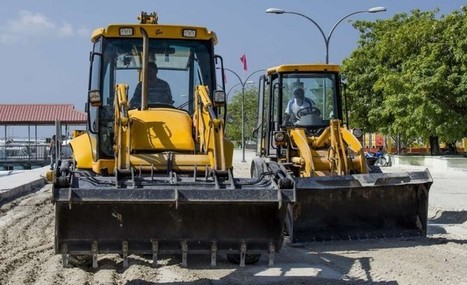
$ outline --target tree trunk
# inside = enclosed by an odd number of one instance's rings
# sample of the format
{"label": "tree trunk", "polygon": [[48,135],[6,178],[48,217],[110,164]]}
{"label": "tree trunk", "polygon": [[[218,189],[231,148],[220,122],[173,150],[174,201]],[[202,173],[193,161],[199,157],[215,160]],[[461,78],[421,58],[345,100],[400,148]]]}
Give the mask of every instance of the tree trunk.
{"label": "tree trunk", "polygon": [[431,136],[429,137],[430,145],[431,155],[439,155],[440,153],[440,149],[439,145],[438,136]]}

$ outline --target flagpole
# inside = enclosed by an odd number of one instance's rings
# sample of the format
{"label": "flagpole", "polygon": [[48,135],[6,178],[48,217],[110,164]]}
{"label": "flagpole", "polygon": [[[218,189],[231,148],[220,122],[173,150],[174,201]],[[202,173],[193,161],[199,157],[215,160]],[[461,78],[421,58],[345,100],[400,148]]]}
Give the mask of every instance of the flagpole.
{"label": "flagpole", "polygon": [[[242,137],[242,162],[246,162],[245,157],[245,113],[244,109],[245,101],[245,95],[244,97],[245,91],[245,85],[248,79],[247,79],[243,81],[242,86],[242,102],[241,107],[242,113],[242,133],[241,131]],[[242,56],[240,59],[243,65],[243,73],[244,77],[247,70],[247,60],[246,55],[244,52]]]}
{"label": "flagpole", "polygon": [[[255,74],[261,71],[265,71],[265,69],[260,69],[253,72],[247,76],[245,80],[242,80],[240,76],[234,71],[228,68],[223,68],[235,75],[238,79],[242,87],[241,116],[242,123],[241,128],[242,128],[241,132],[242,136],[241,136],[242,158],[242,162],[246,162],[245,157],[245,103],[245,87],[249,82],[248,80]],[[247,60],[245,52],[240,59],[243,65],[244,76],[245,75],[248,68],[247,65]]]}

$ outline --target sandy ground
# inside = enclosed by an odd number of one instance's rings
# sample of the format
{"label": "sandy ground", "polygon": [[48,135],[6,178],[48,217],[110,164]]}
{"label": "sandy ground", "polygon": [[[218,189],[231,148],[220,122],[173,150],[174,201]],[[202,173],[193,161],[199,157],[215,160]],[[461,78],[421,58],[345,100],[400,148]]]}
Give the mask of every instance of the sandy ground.
{"label": "sandy ground", "polygon": [[[427,238],[382,239],[376,240],[360,240],[314,243],[305,247],[291,247],[285,242],[282,252],[276,255],[275,265],[268,268],[266,257],[262,258],[258,264],[241,268],[228,262],[224,257],[219,257],[218,266],[210,269],[208,256],[189,256],[187,269],[179,265],[181,261],[180,256],[168,256],[160,259],[158,268],[152,268],[150,260],[135,256],[130,256],[128,268],[124,270],[120,256],[108,255],[99,256],[99,268],[62,268],[61,257],[53,253],[54,219],[53,205],[50,200],[52,188],[48,184],[37,192],[0,206],[0,284],[182,284],[382,284],[467,284],[467,214],[466,210],[467,190],[467,171],[451,171],[431,173],[435,181],[430,194],[430,210],[429,233]],[[236,157],[236,172],[246,176],[249,172],[249,162],[241,163]],[[389,168],[384,171],[401,171]]]}

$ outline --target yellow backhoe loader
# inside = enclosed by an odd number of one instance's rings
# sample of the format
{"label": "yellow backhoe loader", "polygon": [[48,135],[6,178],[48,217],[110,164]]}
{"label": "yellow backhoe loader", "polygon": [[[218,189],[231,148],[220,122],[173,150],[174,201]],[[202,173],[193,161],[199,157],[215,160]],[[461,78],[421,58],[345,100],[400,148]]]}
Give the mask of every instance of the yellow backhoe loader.
{"label": "yellow backhoe loader", "polygon": [[[98,266],[98,254],[118,253],[123,259],[123,265],[128,267],[128,256],[132,254],[151,254],[155,265],[160,254],[180,254],[182,265],[186,266],[189,254],[207,254],[212,265],[216,265],[216,259],[219,254],[227,254],[229,260],[244,265],[258,261],[260,254],[268,254],[271,265],[275,253],[281,250],[287,205],[295,200],[290,175],[281,172],[251,179],[234,179],[232,168],[233,144],[224,138],[225,92],[215,87],[225,82],[216,82],[216,67],[223,71],[222,58],[213,52],[217,39],[216,34],[203,27],[158,24],[156,14],[142,12],[136,24],[114,24],[95,30],[92,35],[93,48],[90,54],[90,76],[86,109],[88,119],[87,130],[69,142],[73,152],[73,160],[59,160],[59,167],[47,175],[53,184],[53,202],[55,206],[55,253],[62,254],[64,266],[92,263],[93,268]],[[157,65],[157,80],[164,80],[167,84],[153,85],[149,67]],[[163,93],[172,100],[157,101]]]}
{"label": "yellow backhoe loader", "polygon": [[432,180],[429,171],[384,174],[379,171],[369,171],[359,139],[362,134],[358,128],[354,133],[343,125],[343,102],[340,83],[340,68],[336,65],[311,64],[273,66],[260,79],[260,88],[258,104],[257,145],[257,157],[252,161],[251,174],[257,176],[279,169],[283,169],[294,177],[294,186],[296,193],[296,203],[289,205],[287,217],[287,227],[291,242],[295,244],[320,240],[347,239],[356,239],[418,235],[425,236],[427,228],[428,195]]}

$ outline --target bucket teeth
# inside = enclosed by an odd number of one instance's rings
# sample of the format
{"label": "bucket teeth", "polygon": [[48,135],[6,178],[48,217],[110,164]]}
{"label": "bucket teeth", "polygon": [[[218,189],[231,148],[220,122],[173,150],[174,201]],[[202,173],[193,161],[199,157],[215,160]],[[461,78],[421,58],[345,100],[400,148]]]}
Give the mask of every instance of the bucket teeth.
{"label": "bucket teeth", "polygon": [[245,267],[246,250],[247,248],[246,243],[243,241],[240,248],[240,267]]}
{"label": "bucket teeth", "polygon": [[183,267],[187,267],[187,261],[188,249],[188,245],[186,241],[185,240],[181,242],[182,257],[182,261],[181,266]]}
{"label": "bucket teeth", "polygon": [[67,268],[68,266],[69,268],[69,259],[67,245],[65,244],[63,244],[61,248],[62,257],[63,267]]}
{"label": "bucket teeth", "polygon": [[128,241],[123,241],[122,244],[123,261],[123,266],[124,268],[128,268],[128,254],[129,250],[128,245]]}
{"label": "bucket teeth", "polygon": [[[104,242],[100,243],[97,239],[89,243],[86,250],[79,249],[75,250],[70,250],[70,246],[73,247],[73,244],[63,243],[60,248],[60,252],[62,256],[63,268],[72,267],[76,266],[80,267],[86,264],[91,265],[93,269],[98,269],[98,257],[99,253],[114,254],[119,254],[122,259],[122,267],[126,270],[129,266],[129,256],[132,254],[148,254],[152,253],[152,267],[158,267],[158,258],[160,253],[165,254],[181,254],[181,260],[180,266],[184,268],[188,267],[188,257],[190,245],[190,240],[180,240],[178,248],[167,248],[164,243],[161,251],[159,240],[152,239],[149,241],[144,241],[143,243],[151,246],[146,248],[136,248],[141,244],[137,243],[132,246],[133,242],[126,240],[121,241],[121,246],[110,251]],[[274,260],[278,246],[272,240],[267,244],[263,244],[261,250],[250,248],[249,252],[246,240],[239,242],[239,250],[225,249],[219,249],[219,244],[217,240],[213,240],[206,248],[196,248],[195,244],[191,249],[191,254],[205,254],[210,257],[210,267],[217,267],[218,253],[237,256],[233,259],[228,258],[232,263],[234,259],[241,268],[251,263],[252,257],[256,256],[260,257],[260,252],[267,257],[269,267],[274,266]],[[257,260],[252,263],[259,261]]]}
{"label": "bucket teeth", "polygon": [[92,268],[96,269],[97,267],[98,269],[97,257],[98,259],[98,243],[97,241],[93,241],[92,246],[92,250],[91,248],[92,254]]}
{"label": "bucket teeth", "polygon": [[211,248],[211,265],[209,266],[213,267],[217,266],[216,265],[217,249],[217,246],[215,241],[213,241]]}
{"label": "bucket teeth", "polygon": [[268,266],[270,267],[274,265],[275,248],[274,244],[271,242],[270,241],[269,250],[269,257]]}
{"label": "bucket teeth", "polygon": [[152,249],[153,263],[153,267],[157,267],[158,259],[158,240],[151,240],[152,245]]}

